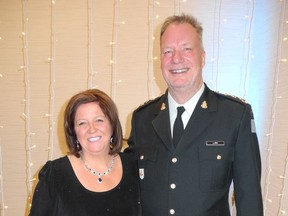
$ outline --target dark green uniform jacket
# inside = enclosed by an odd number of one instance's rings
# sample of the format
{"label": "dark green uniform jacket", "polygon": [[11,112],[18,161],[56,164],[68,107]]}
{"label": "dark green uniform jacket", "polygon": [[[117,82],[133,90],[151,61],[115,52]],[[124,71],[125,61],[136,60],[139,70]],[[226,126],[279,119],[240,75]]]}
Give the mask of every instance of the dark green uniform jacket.
{"label": "dark green uniform jacket", "polygon": [[252,110],[250,105],[240,99],[214,92],[205,85],[205,89],[197,104],[181,139],[176,148],[174,148],[171,136],[169,117],[169,110],[167,98],[167,92],[159,98],[148,102],[134,111],[132,118],[132,129],[128,142],[129,146],[125,151],[135,154],[138,164],[140,181],[143,216],[166,216],[170,215],[185,216],[230,216],[229,203],[228,204],[230,184],[233,180],[237,216],[263,216],[263,208],[260,182],[261,170],[261,163],[258,142],[255,130]]}

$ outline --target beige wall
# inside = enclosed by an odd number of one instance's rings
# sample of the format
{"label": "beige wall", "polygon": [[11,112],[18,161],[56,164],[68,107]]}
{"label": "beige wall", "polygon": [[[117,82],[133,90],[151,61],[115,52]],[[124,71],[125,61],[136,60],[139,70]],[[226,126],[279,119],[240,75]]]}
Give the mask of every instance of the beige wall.
{"label": "beige wall", "polygon": [[288,32],[285,22],[288,18],[286,1],[276,1],[264,0],[260,3],[253,0],[237,1],[219,0],[215,1],[207,0],[161,0],[157,1],[147,0],[107,0],[103,1],[59,0],[52,1],[36,0],[0,0],[0,145],[1,149],[0,160],[0,192],[1,216],[27,215],[26,202],[37,181],[37,172],[46,161],[65,155],[66,151],[62,127],[63,110],[66,102],[73,94],[88,88],[99,88],[109,94],[117,104],[125,137],[129,136],[131,112],[144,102],[164,92],[166,88],[159,69],[159,25],[166,16],[183,12],[188,12],[199,18],[204,27],[204,44],[207,54],[204,78],[208,85],[215,90],[243,97],[249,101],[254,109],[263,162],[263,187],[265,212],[267,216],[282,215],[281,211],[288,213],[288,198],[287,131],[288,127],[287,116],[288,76],[286,62],[288,48],[285,38]]}

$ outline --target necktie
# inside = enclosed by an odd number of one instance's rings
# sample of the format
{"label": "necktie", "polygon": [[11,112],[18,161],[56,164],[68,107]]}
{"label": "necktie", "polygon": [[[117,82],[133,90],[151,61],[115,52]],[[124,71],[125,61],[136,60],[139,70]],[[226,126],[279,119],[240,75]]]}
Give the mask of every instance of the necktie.
{"label": "necktie", "polygon": [[174,123],[173,130],[173,140],[175,148],[178,143],[181,137],[184,130],[184,128],[181,116],[185,110],[186,109],[182,106],[178,106],[180,107],[177,107],[177,116]]}

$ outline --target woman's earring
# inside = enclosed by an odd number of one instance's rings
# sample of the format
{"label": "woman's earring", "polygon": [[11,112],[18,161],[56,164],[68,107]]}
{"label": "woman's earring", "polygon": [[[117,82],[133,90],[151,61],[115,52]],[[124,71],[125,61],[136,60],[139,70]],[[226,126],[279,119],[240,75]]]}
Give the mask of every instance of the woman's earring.
{"label": "woman's earring", "polygon": [[110,144],[113,144],[114,140],[113,135],[110,139]]}
{"label": "woman's earring", "polygon": [[76,140],[76,147],[79,152],[81,149],[80,144],[78,140]]}

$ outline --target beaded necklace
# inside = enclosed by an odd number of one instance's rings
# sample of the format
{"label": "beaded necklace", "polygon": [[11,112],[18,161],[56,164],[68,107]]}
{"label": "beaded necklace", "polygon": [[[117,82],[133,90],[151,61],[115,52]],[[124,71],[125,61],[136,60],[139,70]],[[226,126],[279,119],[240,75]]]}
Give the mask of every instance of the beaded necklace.
{"label": "beaded necklace", "polygon": [[89,167],[82,157],[82,155],[80,155],[80,157],[84,164],[84,167],[92,174],[96,176],[97,176],[97,183],[102,183],[103,179],[102,180],[102,176],[104,176],[108,174],[112,171],[114,164],[115,160],[115,156],[113,154],[112,157],[111,163],[110,165],[106,171],[104,172],[99,172]]}

